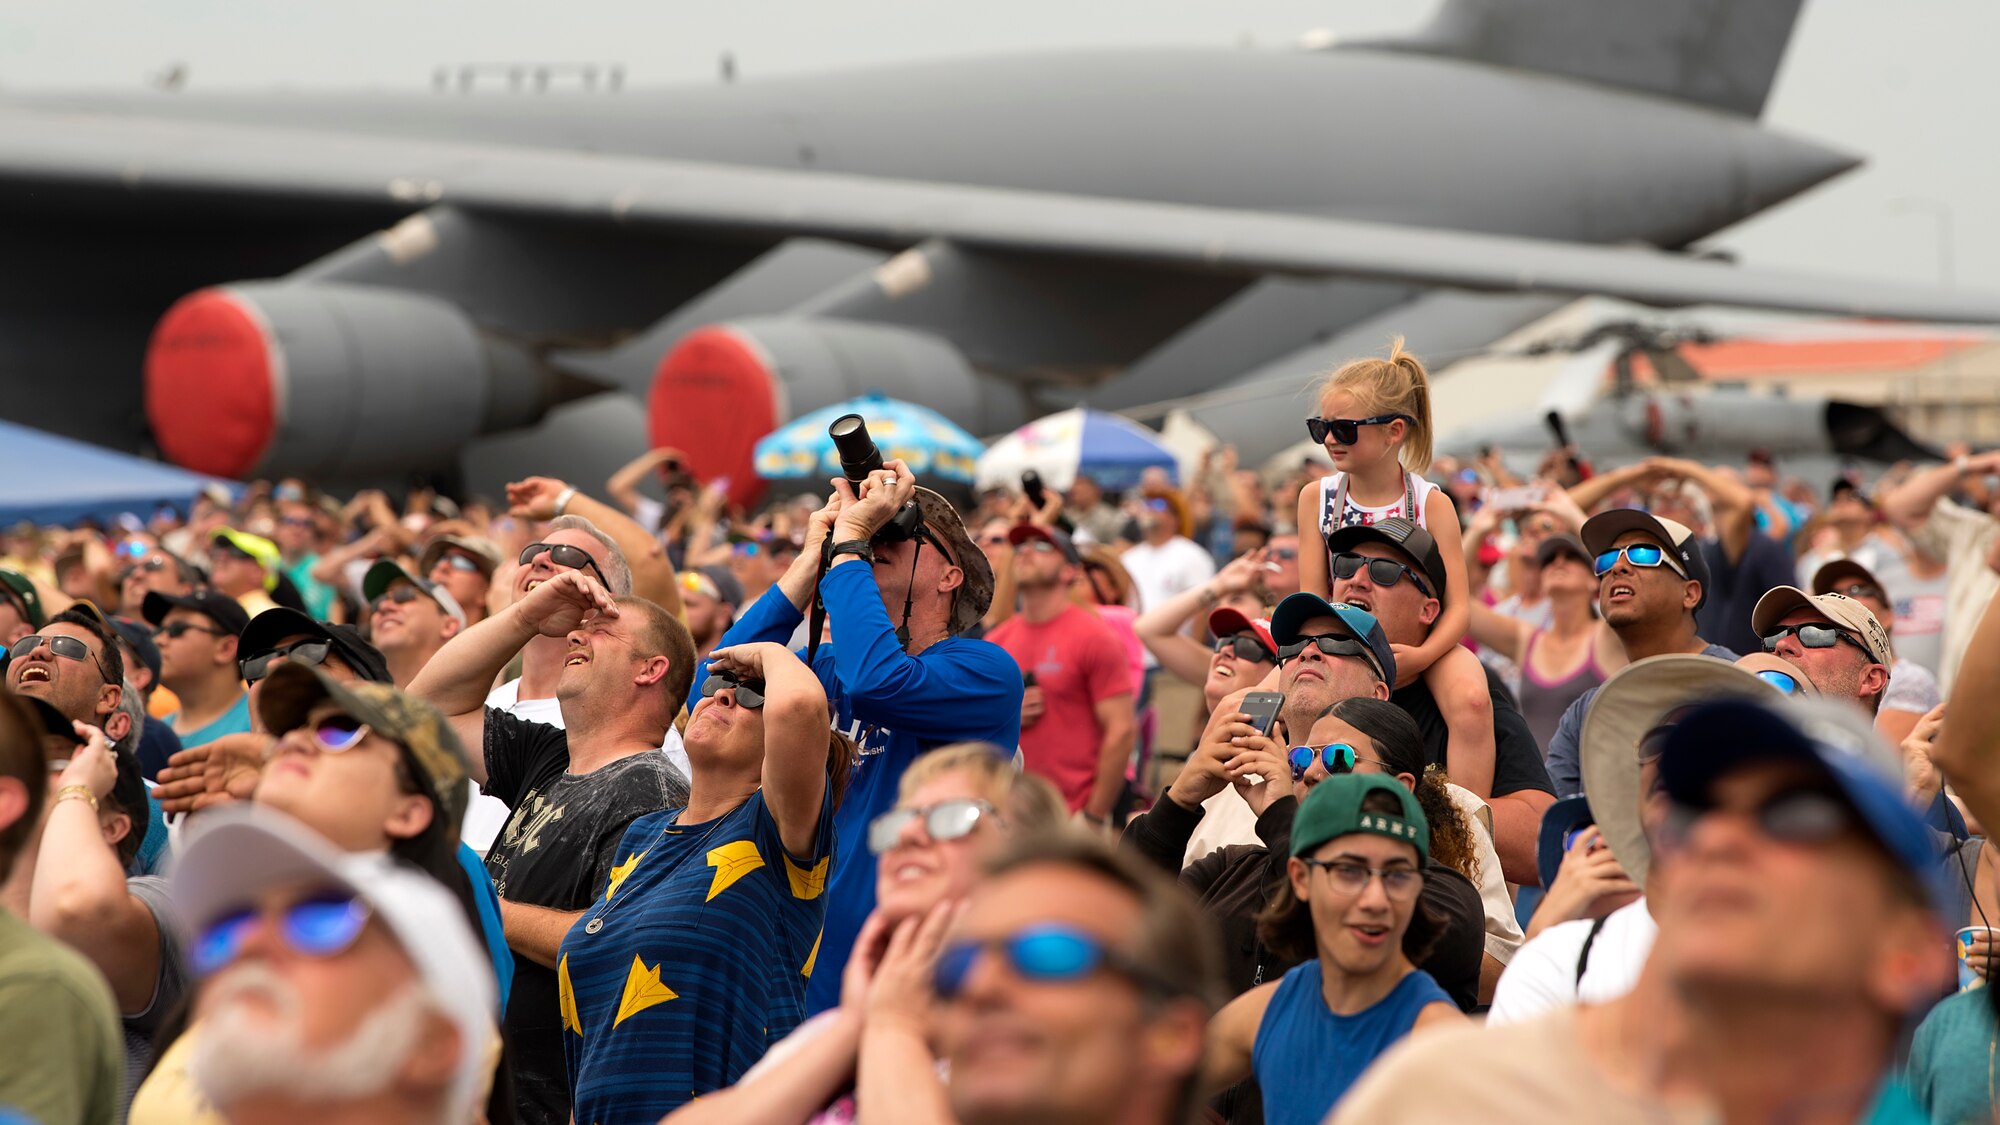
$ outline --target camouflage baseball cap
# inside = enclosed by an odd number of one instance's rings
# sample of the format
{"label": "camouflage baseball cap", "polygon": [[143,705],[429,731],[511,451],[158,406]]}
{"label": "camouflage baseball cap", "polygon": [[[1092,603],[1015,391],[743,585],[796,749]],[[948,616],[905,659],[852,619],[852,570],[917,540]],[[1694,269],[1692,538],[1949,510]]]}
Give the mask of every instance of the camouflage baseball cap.
{"label": "camouflage baseball cap", "polygon": [[320,667],[288,661],[277,666],[260,685],[258,710],[266,728],[279,737],[303,724],[314,706],[328,699],[376,733],[400,746],[421,789],[436,807],[451,840],[457,840],[469,798],[466,784],[470,773],[464,748],[443,715],[432,705],[389,684],[361,681],[344,683],[326,674]]}

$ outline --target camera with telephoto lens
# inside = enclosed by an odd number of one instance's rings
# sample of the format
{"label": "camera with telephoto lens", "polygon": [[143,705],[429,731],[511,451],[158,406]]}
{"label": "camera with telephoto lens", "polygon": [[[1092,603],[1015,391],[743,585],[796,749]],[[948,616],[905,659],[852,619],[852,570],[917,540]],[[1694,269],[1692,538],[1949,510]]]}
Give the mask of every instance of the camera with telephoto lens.
{"label": "camera with telephoto lens", "polygon": [[[846,414],[835,420],[828,428],[829,437],[833,440],[840,460],[843,474],[857,488],[868,479],[869,473],[884,469],[884,460],[879,449],[868,432],[865,420],[858,414]],[[923,529],[923,517],[918,504],[911,500],[874,534],[873,541],[890,543],[906,541],[919,535]]]}

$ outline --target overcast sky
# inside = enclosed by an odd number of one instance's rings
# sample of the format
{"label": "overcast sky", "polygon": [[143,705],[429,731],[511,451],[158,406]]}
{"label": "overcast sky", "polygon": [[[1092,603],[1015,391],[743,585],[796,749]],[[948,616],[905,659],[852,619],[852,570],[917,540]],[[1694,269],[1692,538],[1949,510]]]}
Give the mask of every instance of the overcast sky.
{"label": "overcast sky", "polygon": [[[133,89],[174,62],[187,66],[191,88],[424,88],[434,67],[470,61],[598,61],[623,63],[633,85],[713,80],[721,53],[734,53],[742,80],[882,62],[994,52],[1089,47],[1285,45],[1313,27],[1365,35],[1416,27],[1436,5],[1425,0],[1015,0],[1002,4],[909,0],[747,0],[699,4],[686,0],[351,0],[5,0],[0,5],[0,90],[97,87]],[[1808,0],[1765,115],[1770,124],[1868,157],[1867,166],[1716,239],[1756,264],[1929,284],[1941,281],[1944,233],[1951,232],[1950,268],[1958,285],[2000,292],[2000,156],[1993,145],[2000,92],[1991,78],[1993,44],[2000,41],[2000,3],[1987,0]]]}

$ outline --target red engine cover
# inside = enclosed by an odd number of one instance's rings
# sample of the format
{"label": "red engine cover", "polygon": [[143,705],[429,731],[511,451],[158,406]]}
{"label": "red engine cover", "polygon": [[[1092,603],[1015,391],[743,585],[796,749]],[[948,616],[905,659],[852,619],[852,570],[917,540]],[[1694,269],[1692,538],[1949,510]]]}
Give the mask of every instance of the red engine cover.
{"label": "red engine cover", "polygon": [[690,468],[700,479],[730,478],[730,501],[746,506],[755,505],[766,489],[754,467],[754,444],[775,429],[781,420],[775,369],[757,342],[723,326],[709,326],[693,331],[681,339],[661,360],[648,396],[648,435],[653,446],[675,448],[685,453]]}

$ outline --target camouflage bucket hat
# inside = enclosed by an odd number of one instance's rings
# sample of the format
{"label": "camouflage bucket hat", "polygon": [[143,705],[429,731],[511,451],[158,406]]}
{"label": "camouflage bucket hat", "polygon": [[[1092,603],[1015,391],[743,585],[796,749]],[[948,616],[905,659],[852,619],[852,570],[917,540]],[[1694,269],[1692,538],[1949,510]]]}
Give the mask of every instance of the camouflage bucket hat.
{"label": "camouflage bucket hat", "polygon": [[280,736],[302,725],[314,706],[328,699],[376,733],[400,746],[423,793],[433,801],[451,839],[458,839],[469,798],[466,785],[470,772],[463,746],[443,715],[432,705],[389,684],[361,681],[346,684],[326,674],[321,668],[288,661],[279,665],[261,684],[258,712],[269,732]]}
{"label": "camouflage bucket hat", "polygon": [[956,594],[948,629],[952,635],[965,635],[982,620],[991,604],[994,591],[994,575],[984,552],[970,537],[957,510],[945,497],[929,489],[917,487],[916,496],[926,527],[943,545],[952,562],[959,566],[964,576],[963,583]]}

